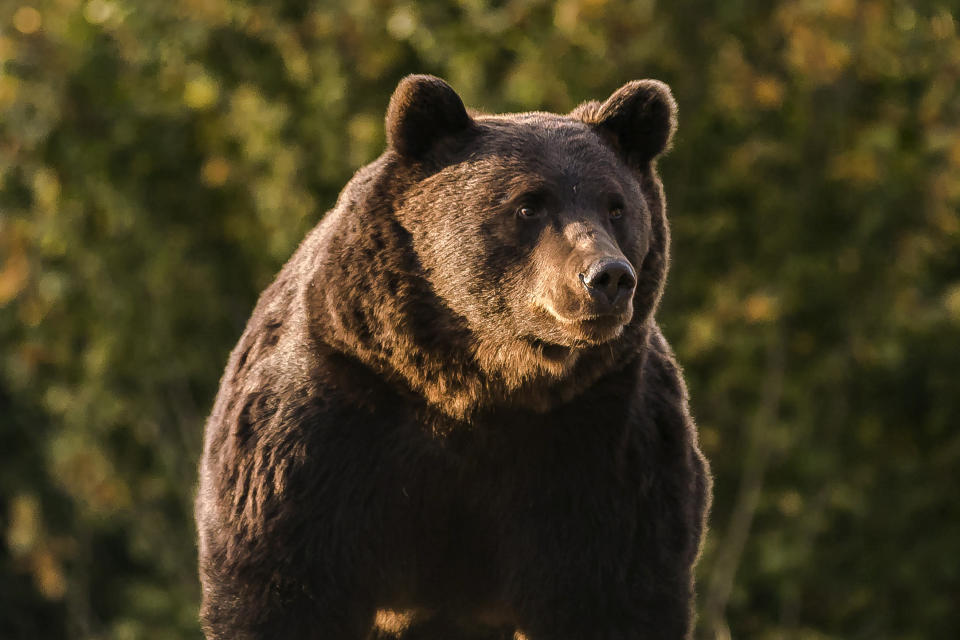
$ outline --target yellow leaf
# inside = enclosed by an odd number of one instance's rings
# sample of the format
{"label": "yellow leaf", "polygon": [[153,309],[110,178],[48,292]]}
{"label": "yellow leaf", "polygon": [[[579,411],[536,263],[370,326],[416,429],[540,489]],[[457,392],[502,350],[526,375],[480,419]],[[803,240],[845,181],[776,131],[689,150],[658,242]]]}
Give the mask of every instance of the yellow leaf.
{"label": "yellow leaf", "polygon": [[105,23],[113,16],[116,11],[116,6],[112,3],[106,0],[90,0],[86,5],[83,12],[85,19],[90,23],[96,25],[100,25]]}
{"label": "yellow leaf", "polygon": [[757,293],[752,295],[747,298],[744,304],[744,309],[745,315],[748,321],[756,323],[765,322],[774,318],[777,312],[778,302],[776,298],[770,295]]}
{"label": "yellow leaf", "polygon": [[40,13],[34,8],[30,6],[22,6],[17,9],[12,18],[13,26],[20,32],[26,35],[35,33],[42,27],[42,18]]}
{"label": "yellow leaf", "polygon": [[15,298],[24,288],[28,282],[29,270],[29,264],[24,247],[18,242],[13,244],[5,261],[0,266],[0,305],[3,305]]}
{"label": "yellow leaf", "polygon": [[758,105],[764,108],[777,108],[782,104],[784,91],[783,83],[773,76],[761,76],[755,80],[753,88],[754,93],[754,97]]}
{"label": "yellow leaf", "polygon": [[6,535],[7,544],[12,554],[19,557],[28,553],[35,547],[40,536],[41,529],[40,508],[37,499],[33,496],[21,494],[16,496],[11,500],[9,510],[9,523]]}
{"label": "yellow leaf", "polygon": [[211,187],[219,187],[226,183],[231,171],[230,165],[226,159],[221,156],[213,156],[204,163],[201,170],[201,179],[204,184]]}
{"label": "yellow leaf", "polygon": [[215,80],[206,75],[200,75],[186,82],[183,98],[186,105],[193,109],[200,110],[204,109],[210,106],[217,100],[219,93],[219,86]]}
{"label": "yellow leaf", "polygon": [[33,569],[34,579],[38,589],[46,598],[53,600],[61,599],[66,591],[66,582],[60,562],[49,549],[43,549],[33,557]]}

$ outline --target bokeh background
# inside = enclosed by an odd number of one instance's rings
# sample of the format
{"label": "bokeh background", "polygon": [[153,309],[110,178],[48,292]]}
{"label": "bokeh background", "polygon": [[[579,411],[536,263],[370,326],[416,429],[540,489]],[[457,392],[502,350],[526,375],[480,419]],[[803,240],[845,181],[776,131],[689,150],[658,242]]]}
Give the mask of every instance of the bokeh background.
{"label": "bokeh background", "polygon": [[711,531],[699,569],[700,639],[945,639],[960,636],[960,14],[953,2],[882,0],[670,0],[460,0],[456,1],[0,0],[0,638],[199,639],[192,503],[202,428],[224,364],[259,294],[358,167],[378,155],[384,146],[382,116],[395,82],[411,71],[444,76],[471,106],[490,111],[569,110],[585,99],[603,98],[627,80],[653,76],[671,84],[682,111],[675,148],[661,163],[674,234],[674,263],[659,319],[685,367],[704,446],[717,476]]}

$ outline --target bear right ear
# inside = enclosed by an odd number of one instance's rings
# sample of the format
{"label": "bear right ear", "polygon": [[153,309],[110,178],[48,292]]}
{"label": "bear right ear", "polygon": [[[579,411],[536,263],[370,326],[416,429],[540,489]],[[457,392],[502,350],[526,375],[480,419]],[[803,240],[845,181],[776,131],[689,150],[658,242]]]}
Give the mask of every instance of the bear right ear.
{"label": "bear right ear", "polygon": [[676,126],[677,105],[667,84],[648,79],[629,82],[616,91],[602,104],[594,101],[582,104],[569,115],[592,126],[612,142],[630,164],[640,166],[650,162],[668,148]]}
{"label": "bear right ear", "polygon": [[462,101],[455,91],[442,79],[429,75],[411,75],[402,79],[391,98],[386,117],[386,132],[388,145],[404,156],[415,159],[419,158],[432,148],[441,138],[458,133],[472,126],[474,122],[467,113]]}

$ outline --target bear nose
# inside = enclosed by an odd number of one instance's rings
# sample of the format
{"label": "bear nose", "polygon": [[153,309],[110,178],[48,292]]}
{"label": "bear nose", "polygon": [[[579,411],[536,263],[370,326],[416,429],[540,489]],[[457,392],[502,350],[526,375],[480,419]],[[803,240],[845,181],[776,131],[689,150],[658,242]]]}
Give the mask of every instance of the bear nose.
{"label": "bear nose", "polygon": [[580,279],[587,291],[595,298],[610,305],[615,305],[624,301],[631,295],[636,284],[636,275],[631,265],[626,260],[617,258],[603,258],[592,263],[584,273],[579,274]]}

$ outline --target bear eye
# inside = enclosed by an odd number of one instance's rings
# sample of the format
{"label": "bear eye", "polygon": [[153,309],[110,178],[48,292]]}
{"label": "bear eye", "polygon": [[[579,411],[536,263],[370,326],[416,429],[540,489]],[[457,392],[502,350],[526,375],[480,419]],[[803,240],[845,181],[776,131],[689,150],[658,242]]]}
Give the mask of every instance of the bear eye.
{"label": "bear eye", "polygon": [[614,206],[609,211],[609,218],[612,220],[618,220],[622,218],[623,214],[623,208],[618,206]]}
{"label": "bear eye", "polygon": [[540,214],[539,210],[531,206],[522,206],[517,209],[516,214],[518,218],[526,219],[530,219],[537,218]]}

